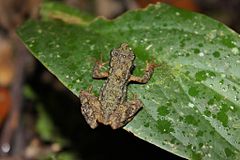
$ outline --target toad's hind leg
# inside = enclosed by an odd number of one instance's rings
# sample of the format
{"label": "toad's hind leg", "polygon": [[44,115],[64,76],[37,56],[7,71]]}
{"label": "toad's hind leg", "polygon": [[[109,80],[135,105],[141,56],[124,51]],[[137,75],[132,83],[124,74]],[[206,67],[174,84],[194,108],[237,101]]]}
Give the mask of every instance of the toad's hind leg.
{"label": "toad's hind leg", "polygon": [[80,100],[82,105],[81,107],[81,111],[85,119],[90,126],[93,129],[97,127],[98,125],[97,121],[100,120],[101,120],[102,115],[101,104],[96,96],[94,96],[88,92],[84,91],[81,91],[80,94]]}
{"label": "toad's hind leg", "polygon": [[133,119],[134,115],[143,107],[143,103],[139,100],[138,99],[131,101],[127,102],[122,105],[119,106],[114,112],[111,116],[111,124],[110,124],[113,129],[115,129],[119,128],[123,126]]}

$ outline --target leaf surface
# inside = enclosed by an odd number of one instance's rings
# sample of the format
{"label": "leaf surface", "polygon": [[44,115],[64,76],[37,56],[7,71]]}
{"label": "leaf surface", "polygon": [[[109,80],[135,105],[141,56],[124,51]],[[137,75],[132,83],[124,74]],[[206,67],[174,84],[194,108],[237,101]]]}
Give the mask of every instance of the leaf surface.
{"label": "leaf surface", "polygon": [[[153,76],[147,84],[130,84],[128,88],[128,99],[132,98],[135,93],[144,103],[144,108],[124,128],[138,137],[180,156],[192,159],[215,159],[220,160],[240,158],[240,36],[224,25],[203,15],[192,13],[163,4],[156,4],[142,10],[131,11],[114,20],[110,21],[99,18],[85,24],[68,22],[60,19],[44,19],[40,21],[32,20],[25,23],[18,31],[20,37],[36,58],[40,60],[59,80],[78,97],[80,89],[86,89],[92,85],[94,94],[98,95],[104,81],[92,79],[92,69],[96,61],[102,57],[103,61],[109,61],[109,52],[114,48],[118,48],[121,43],[126,42],[130,45],[136,55],[134,75],[142,75],[147,61],[156,63],[160,65],[155,71]],[[103,69],[107,70],[107,66]]]}

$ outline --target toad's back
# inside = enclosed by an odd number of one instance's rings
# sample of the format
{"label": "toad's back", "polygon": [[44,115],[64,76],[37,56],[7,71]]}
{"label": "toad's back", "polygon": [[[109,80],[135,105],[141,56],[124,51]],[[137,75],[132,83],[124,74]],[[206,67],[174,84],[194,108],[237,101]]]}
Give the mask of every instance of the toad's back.
{"label": "toad's back", "polygon": [[102,88],[100,94],[99,99],[102,105],[102,110],[105,112],[104,115],[106,118],[111,115],[116,108],[121,104],[123,104],[126,100],[127,91],[127,87],[128,81],[131,75],[131,71],[133,67],[133,62],[135,57],[132,51],[126,46],[122,45],[119,49],[116,49],[111,52],[111,56],[109,74],[108,78]]}

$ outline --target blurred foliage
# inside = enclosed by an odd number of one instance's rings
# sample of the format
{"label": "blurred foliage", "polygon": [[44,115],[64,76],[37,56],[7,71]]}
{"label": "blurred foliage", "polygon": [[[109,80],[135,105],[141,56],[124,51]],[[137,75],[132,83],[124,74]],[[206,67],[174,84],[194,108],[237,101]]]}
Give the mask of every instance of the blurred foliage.
{"label": "blurred foliage", "polygon": [[77,159],[75,155],[73,154],[75,153],[67,152],[61,152],[63,153],[53,154],[49,154],[48,156],[38,159],[41,160],[76,160]]}

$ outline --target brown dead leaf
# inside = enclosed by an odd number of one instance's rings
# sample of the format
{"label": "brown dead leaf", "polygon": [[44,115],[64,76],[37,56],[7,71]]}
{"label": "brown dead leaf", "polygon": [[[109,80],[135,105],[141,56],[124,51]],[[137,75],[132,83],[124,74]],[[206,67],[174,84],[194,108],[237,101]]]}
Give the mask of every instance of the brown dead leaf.
{"label": "brown dead leaf", "polygon": [[145,7],[149,4],[153,4],[158,2],[162,2],[167,3],[169,4],[177,7],[180,8],[192,11],[199,11],[199,7],[198,6],[194,0],[136,0],[136,1],[140,6],[140,7],[144,8]]}
{"label": "brown dead leaf", "polygon": [[10,85],[13,79],[14,73],[14,69],[13,54],[12,45],[11,47],[10,41],[9,41],[5,39],[0,38],[0,86],[4,86],[5,87]]}
{"label": "brown dead leaf", "polygon": [[6,117],[10,109],[11,102],[10,93],[8,89],[4,88],[0,88],[0,127],[2,123]]}

